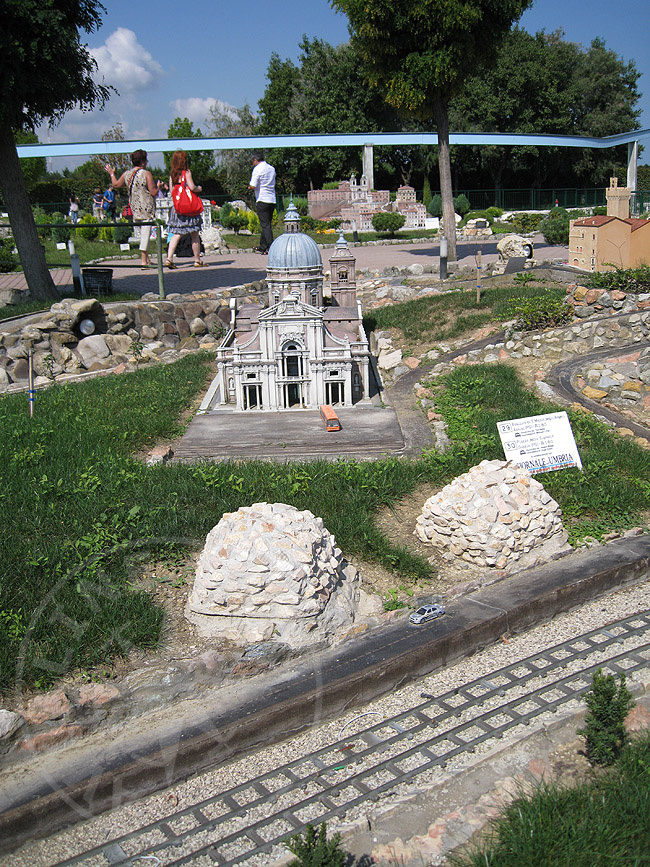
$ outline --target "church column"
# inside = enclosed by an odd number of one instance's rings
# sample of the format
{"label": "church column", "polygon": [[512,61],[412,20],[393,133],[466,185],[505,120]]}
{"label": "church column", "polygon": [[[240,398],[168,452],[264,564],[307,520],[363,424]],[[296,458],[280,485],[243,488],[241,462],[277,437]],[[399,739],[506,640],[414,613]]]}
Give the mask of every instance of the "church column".
{"label": "church column", "polygon": [[368,190],[374,190],[374,162],[373,143],[366,143],[363,147],[362,170],[362,174],[366,177],[368,184]]}

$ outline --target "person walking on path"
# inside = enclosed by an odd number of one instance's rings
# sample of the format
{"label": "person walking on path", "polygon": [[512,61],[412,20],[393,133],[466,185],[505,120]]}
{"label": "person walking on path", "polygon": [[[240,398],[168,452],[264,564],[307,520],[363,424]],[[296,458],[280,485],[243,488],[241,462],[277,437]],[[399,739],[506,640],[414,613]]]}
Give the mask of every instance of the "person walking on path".
{"label": "person walking on path", "polygon": [[73,194],[69,198],[69,216],[72,223],[77,223],[79,216],[79,208],[80,206],[78,198]]}
{"label": "person walking on path", "polygon": [[[160,187],[160,181],[155,182],[151,173],[146,167],[147,163],[147,152],[139,148],[131,154],[133,168],[123,173],[119,179],[115,178],[114,170],[108,163],[105,168],[110,175],[112,188],[127,187],[131,210],[135,224],[142,221],[151,222],[155,217],[155,200]],[[143,224],[140,228],[140,236],[141,268],[152,267],[149,256],[149,248],[152,226]]]}
{"label": "person walking on path", "polygon": [[104,192],[102,200],[102,208],[109,221],[115,221],[115,194],[111,183],[105,192]]}
{"label": "person walking on path", "polygon": [[93,194],[92,205],[92,209],[93,215],[98,222],[101,222],[103,219],[103,207],[102,209],[103,196],[100,188],[96,187]]}
{"label": "person walking on path", "polygon": [[[201,242],[199,232],[202,227],[202,215],[192,216],[180,214],[172,207],[169,213],[167,230],[172,236],[169,242],[166,266],[174,270],[176,266],[173,261],[174,254],[182,235],[190,235],[192,250],[194,257],[194,267],[203,267],[205,263],[201,259]],[[172,191],[177,184],[185,185],[194,193],[202,192],[202,187],[194,183],[191,172],[188,167],[187,153],[182,150],[176,150],[172,156],[170,168],[170,177],[169,186]]]}
{"label": "person walking on path", "polygon": [[266,254],[273,241],[272,220],[276,202],[275,186],[276,174],[274,167],[266,162],[262,152],[253,154],[253,169],[250,181],[249,188],[255,192],[257,214],[259,218],[261,231],[259,247],[255,248],[257,252]]}

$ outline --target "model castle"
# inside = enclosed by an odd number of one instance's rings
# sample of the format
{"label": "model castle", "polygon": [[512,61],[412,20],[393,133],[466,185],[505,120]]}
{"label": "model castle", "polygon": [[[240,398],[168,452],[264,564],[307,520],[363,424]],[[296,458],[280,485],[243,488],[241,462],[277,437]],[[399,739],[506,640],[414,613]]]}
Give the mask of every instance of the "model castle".
{"label": "model castle", "polygon": [[327,220],[337,218],[342,220],[341,228],[346,231],[351,231],[354,227],[360,231],[372,231],[372,217],[377,213],[383,211],[395,211],[404,215],[406,219],[405,228],[425,228],[425,221],[428,215],[425,205],[416,201],[415,189],[408,185],[400,186],[397,191],[395,202],[391,202],[389,190],[370,190],[366,176],[362,174],[359,184],[353,174],[350,179],[339,183],[338,188],[329,190],[309,190],[308,195],[309,214],[316,219]]}

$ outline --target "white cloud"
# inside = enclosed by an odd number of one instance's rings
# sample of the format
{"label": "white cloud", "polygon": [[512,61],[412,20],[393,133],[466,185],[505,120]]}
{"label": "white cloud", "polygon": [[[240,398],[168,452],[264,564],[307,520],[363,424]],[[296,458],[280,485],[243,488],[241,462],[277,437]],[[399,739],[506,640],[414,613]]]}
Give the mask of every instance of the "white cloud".
{"label": "white cloud", "polygon": [[121,27],[108,37],[104,45],[90,50],[98,65],[100,78],[102,75],[106,83],[115,86],[120,94],[134,93],[155,88],[164,74],[163,68],[144,47],[140,45],[134,31]]}
{"label": "white cloud", "polygon": [[175,111],[177,117],[185,118],[186,117],[196,125],[205,126],[206,120],[212,108],[216,105],[222,111],[227,113],[230,112],[235,116],[235,108],[230,104],[215,98],[204,98],[192,97],[185,99],[178,99],[170,102],[170,107]]}

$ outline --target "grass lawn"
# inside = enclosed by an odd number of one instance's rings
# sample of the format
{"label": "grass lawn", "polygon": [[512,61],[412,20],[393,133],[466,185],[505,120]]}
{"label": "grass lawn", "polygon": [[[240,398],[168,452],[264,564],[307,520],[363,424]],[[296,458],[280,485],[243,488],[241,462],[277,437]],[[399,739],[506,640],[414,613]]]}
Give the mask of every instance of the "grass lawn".
{"label": "grass lawn", "polygon": [[[0,692],[19,682],[44,687],[70,670],[95,666],[137,647],[156,646],[163,615],[139,584],[142,567],[156,559],[173,559],[201,549],[206,535],[225,513],[257,501],[284,502],[320,515],[346,556],[381,564],[395,574],[397,584],[408,582],[422,594],[436,585],[431,564],[383,535],[375,516],[423,484],[440,487],[485,459],[503,458],[496,421],[557,410],[524,388],[512,366],[492,365],[461,368],[431,384],[437,410],[446,418],[451,447],[444,455],[430,450],[416,460],[345,461],[280,464],[261,462],[206,463],[147,467],[134,456],[159,440],[170,440],[183,431],[182,417],[205,388],[210,375],[207,355],[194,355],[167,366],[147,368],[118,377],[104,377],[78,384],[56,385],[38,393],[34,418],[30,421],[25,394],[0,396],[0,495],[4,512],[0,540]],[[636,525],[650,512],[650,453],[621,438],[587,414],[569,412],[584,468],[545,474],[542,483],[561,506],[572,541]]]}
{"label": "grass lawn", "polygon": [[570,867],[640,867],[650,862],[650,732],[645,732],[631,742],[613,768],[594,775],[593,780],[571,788],[542,783],[530,794],[519,797],[502,811],[480,843],[449,859],[449,863],[456,867]]}

